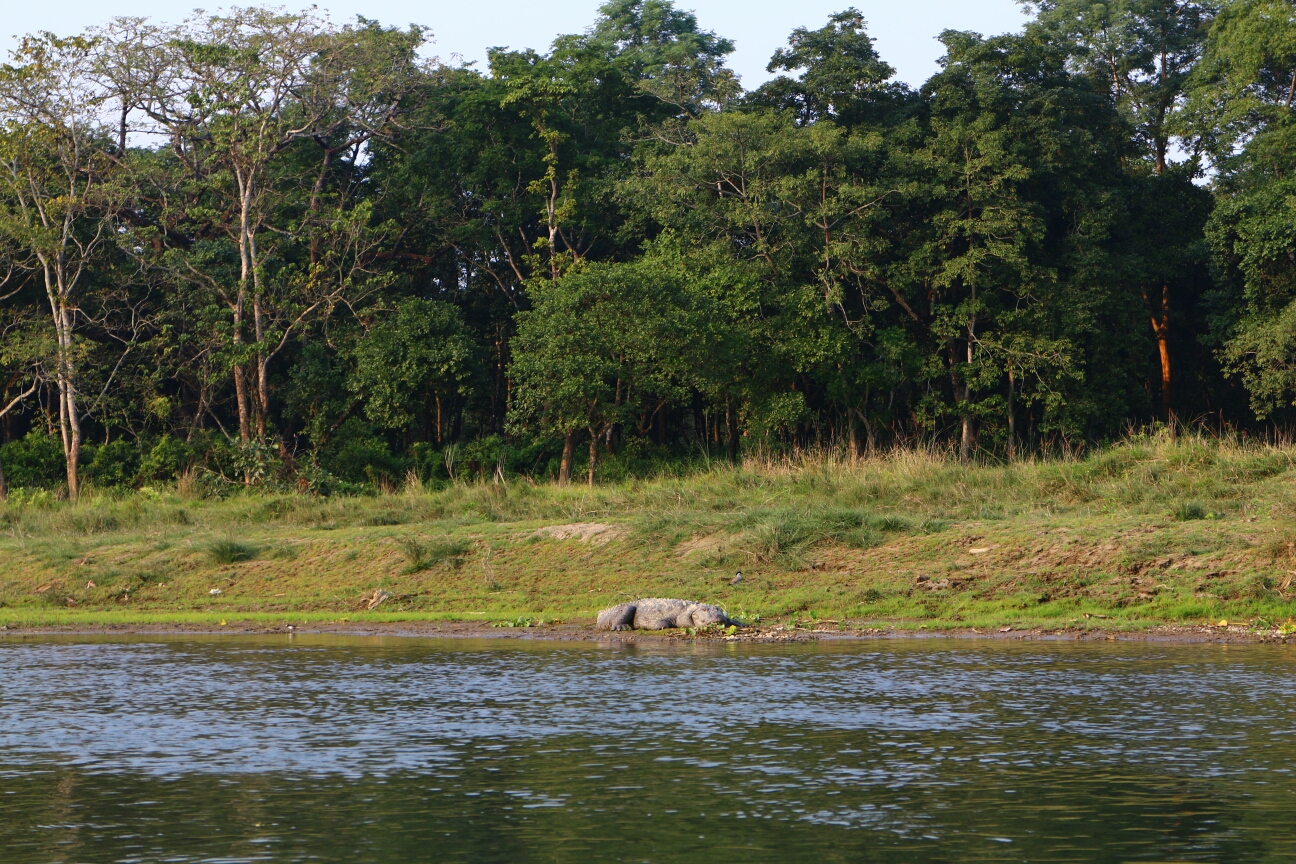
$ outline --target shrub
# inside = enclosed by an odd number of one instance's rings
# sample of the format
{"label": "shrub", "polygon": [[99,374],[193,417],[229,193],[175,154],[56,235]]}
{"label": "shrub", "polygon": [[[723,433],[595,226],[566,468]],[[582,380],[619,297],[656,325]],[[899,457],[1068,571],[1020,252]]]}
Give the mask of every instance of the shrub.
{"label": "shrub", "polygon": [[66,481],[66,470],[60,438],[33,429],[25,437],[0,445],[0,460],[3,464],[8,484],[12,487],[54,488]]}
{"label": "shrub", "polygon": [[403,477],[409,467],[407,461],[392,454],[388,443],[367,423],[357,418],[352,418],[343,423],[320,455],[320,466],[338,479],[351,483],[367,483],[376,485],[379,477],[396,478]]}
{"label": "shrub", "polygon": [[139,460],[139,451],[136,443],[122,438],[99,446],[87,447],[82,457],[89,456],[87,468],[88,477],[98,488],[108,488],[127,487],[131,485],[136,474]]}
{"label": "shrub", "polygon": [[196,455],[188,444],[169,435],[165,435],[140,458],[137,475],[140,482],[159,481],[169,482],[176,479],[191,465],[197,461]]}

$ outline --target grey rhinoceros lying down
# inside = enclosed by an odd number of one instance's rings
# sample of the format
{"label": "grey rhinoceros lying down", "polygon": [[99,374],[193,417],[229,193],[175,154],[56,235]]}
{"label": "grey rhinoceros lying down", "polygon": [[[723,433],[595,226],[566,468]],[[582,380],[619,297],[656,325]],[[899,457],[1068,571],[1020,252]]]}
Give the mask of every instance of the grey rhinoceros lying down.
{"label": "grey rhinoceros lying down", "polygon": [[727,625],[735,623],[717,606],[676,599],[660,598],[648,598],[614,606],[599,613],[596,628],[606,630],[627,630],[632,629],[655,630],[670,628],[702,627],[715,624]]}

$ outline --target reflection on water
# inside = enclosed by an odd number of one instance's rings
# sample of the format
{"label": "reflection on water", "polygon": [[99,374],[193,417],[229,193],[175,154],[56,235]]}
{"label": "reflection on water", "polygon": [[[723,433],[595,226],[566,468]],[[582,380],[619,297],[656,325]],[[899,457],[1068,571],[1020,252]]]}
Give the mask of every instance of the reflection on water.
{"label": "reflection on water", "polygon": [[5,862],[108,861],[705,860],[928,861],[1275,861],[1296,859],[1294,653],[1285,647],[915,641],[760,647],[595,646],[591,644],[335,637],[0,638],[0,848]]}

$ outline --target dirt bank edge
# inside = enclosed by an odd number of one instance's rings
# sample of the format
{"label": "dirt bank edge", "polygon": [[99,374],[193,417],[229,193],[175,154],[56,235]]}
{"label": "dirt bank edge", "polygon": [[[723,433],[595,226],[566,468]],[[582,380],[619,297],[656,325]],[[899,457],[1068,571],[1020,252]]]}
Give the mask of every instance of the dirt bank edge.
{"label": "dirt bank edge", "polygon": [[690,633],[682,630],[615,632],[597,631],[591,624],[569,623],[508,627],[477,621],[309,622],[300,624],[232,620],[223,625],[176,623],[138,623],[0,626],[0,637],[51,635],[244,635],[259,634],[377,636],[423,638],[484,638],[576,641],[608,643],[772,643],[914,639],[1177,642],[1182,643],[1242,643],[1293,644],[1296,635],[1283,635],[1277,630],[1256,630],[1240,627],[1162,625],[1133,630],[1104,629],[1100,627],[1026,628],[985,628],[921,626],[910,624],[833,628],[743,627],[732,633],[720,630]]}

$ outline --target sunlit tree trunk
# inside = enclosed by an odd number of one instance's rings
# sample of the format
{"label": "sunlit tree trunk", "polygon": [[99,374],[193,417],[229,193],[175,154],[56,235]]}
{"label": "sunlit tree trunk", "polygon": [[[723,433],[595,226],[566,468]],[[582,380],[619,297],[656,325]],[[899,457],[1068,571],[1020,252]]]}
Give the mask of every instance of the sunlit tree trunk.
{"label": "sunlit tree trunk", "polygon": [[268,368],[270,357],[266,350],[265,320],[260,272],[254,235],[249,245],[252,251],[253,306],[254,332],[257,346],[256,361],[256,427],[258,440],[265,440],[267,419],[269,407],[268,384]]}
{"label": "sunlit tree trunk", "polygon": [[1167,425],[1173,425],[1173,414],[1171,400],[1171,387],[1172,379],[1169,346],[1169,336],[1170,330],[1168,285],[1163,284],[1159,304],[1154,304],[1145,290],[1144,299],[1148,304],[1152,329],[1157,342],[1160,363],[1162,412]]}
{"label": "sunlit tree trunk", "polygon": [[568,430],[565,437],[558,479],[558,484],[564,486],[570,483],[572,465],[574,457],[574,448],[575,430]]}
{"label": "sunlit tree trunk", "polygon": [[73,351],[73,312],[67,298],[67,281],[58,259],[47,254],[40,254],[55,335],[56,359],[56,382],[59,410],[59,430],[65,458],[66,479],[69,499],[76,500],[79,490],[79,453],[81,445],[81,431],[75,390],[76,372]]}
{"label": "sunlit tree trunk", "polygon": [[[973,445],[974,428],[974,418],[970,409],[971,401],[971,375],[975,352],[976,329],[977,319],[973,313],[968,319],[967,328],[967,339],[965,363],[965,372],[963,376],[963,393],[961,403],[963,409],[960,416],[961,424],[960,461],[969,462]],[[975,305],[977,298],[976,288],[973,284],[970,297]]]}
{"label": "sunlit tree trunk", "polygon": [[233,367],[233,372],[239,421],[240,439],[245,444],[251,440],[251,422],[246,370],[241,354],[243,342],[243,317],[253,268],[250,244],[250,229],[252,185],[250,179],[240,172],[236,175],[239,183],[240,207],[239,250],[241,267],[238,288],[233,306],[233,327],[232,340],[237,359]]}
{"label": "sunlit tree trunk", "polygon": [[1016,459],[1016,432],[1015,415],[1013,399],[1014,395],[1014,370],[1010,360],[1007,366],[1008,387],[1007,408],[1008,439],[1007,444],[1007,454],[1010,461]]}

